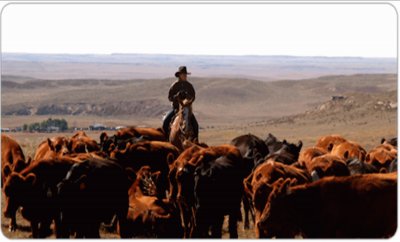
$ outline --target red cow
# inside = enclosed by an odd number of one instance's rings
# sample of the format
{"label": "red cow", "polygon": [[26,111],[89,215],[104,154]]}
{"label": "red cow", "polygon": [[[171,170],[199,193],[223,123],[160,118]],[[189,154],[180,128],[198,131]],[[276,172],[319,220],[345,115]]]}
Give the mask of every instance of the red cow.
{"label": "red cow", "polygon": [[364,148],[360,145],[354,142],[348,141],[335,145],[332,149],[330,154],[335,155],[342,159],[342,160],[347,161],[347,160],[357,158],[362,161],[365,160],[366,153],[367,153]]}
{"label": "red cow", "polygon": [[328,152],[324,149],[319,147],[309,147],[300,152],[298,161],[298,165],[297,163],[296,166],[301,167],[307,167],[307,164],[310,164],[313,158],[326,154]]}
{"label": "red cow", "polygon": [[156,185],[158,177],[160,172],[152,173],[150,167],[144,166],[137,172],[137,176],[135,181],[130,188],[128,192],[129,196],[129,207],[127,217],[127,225],[128,231],[127,237],[138,237],[142,236],[146,237],[169,238],[181,238],[183,234],[178,209],[166,199],[160,199],[155,196],[157,192]]}
{"label": "red cow", "polygon": [[387,143],[388,144],[383,144],[379,145],[368,152],[365,159],[366,163],[370,164],[376,167],[377,170],[382,173],[388,172],[391,163],[396,159],[397,155],[397,149],[393,146],[392,145]]}
{"label": "red cow", "polygon": [[[30,164],[29,162],[25,162],[25,157],[21,148],[19,144],[15,140],[8,136],[1,134],[1,158],[2,170],[1,177],[2,175],[1,182],[1,186],[2,188],[8,176],[13,172],[17,173],[21,171]],[[11,219],[9,227],[9,231],[15,231],[17,227],[15,213],[9,214]]]}
{"label": "red cow", "polygon": [[19,172],[23,169],[28,165],[25,161],[25,157],[21,147],[20,146],[15,140],[10,137],[6,135],[2,134],[1,137],[1,152],[2,176],[1,185],[2,187],[8,175],[12,172]]}
{"label": "red cow", "polygon": [[397,228],[397,173],[389,173],[385,174],[372,174],[356,175],[345,177],[327,177],[312,183],[290,187],[291,179],[282,179],[276,183],[269,197],[268,202],[257,225],[263,232],[264,237],[292,238],[300,234],[304,238],[387,238],[393,236]]}
{"label": "red cow", "polygon": [[105,152],[110,153],[117,147],[120,149],[125,149],[125,145],[129,142],[130,143],[135,143],[141,141],[168,141],[162,129],[160,128],[136,127],[128,127],[118,130],[113,136],[109,137],[105,132],[101,133],[100,138],[100,142],[101,150]]}
{"label": "red cow", "polygon": [[89,152],[98,151],[101,149],[100,148],[95,140],[91,138],[83,131],[78,131],[76,134],[71,137],[68,143],[68,148],[71,153],[84,153]]}
{"label": "red cow", "polygon": [[[280,178],[296,178],[298,183],[301,184],[306,183],[311,181],[311,178],[307,171],[297,168],[293,166],[284,164],[280,162],[277,162],[271,159],[269,159],[254,169],[254,170],[244,181],[244,185],[246,194],[252,199],[254,205],[255,211],[255,219],[256,223],[259,221],[261,214],[264,209],[267,199],[269,195],[272,190],[274,182],[275,182]],[[255,231],[257,236],[259,236],[260,232],[256,226]]]}
{"label": "red cow", "polygon": [[34,161],[42,159],[50,159],[62,156],[70,153],[69,149],[68,148],[68,144],[69,142],[67,138],[59,136],[59,137],[48,138],[47,140],[40,143],[37,149],[33,159]]}
{"label": "red cow", "polygon": [[311,175],[313,180],[314,181],[318,180],[323,177],[328,176],[348,176],[350,175],[350,171],[348,167],[347,166],[346,162],[337,156],[330,154],[324,154],[326,155],[319,156],[312,159],[310,163],[306,164],[307,169]]}
{"label": "red cow", "polygon": [[169,177],[170,185],[170,190],[169,194],[171,200],[176,201],[179,207],[184,231],[184,237],[186,238],[190,237],[191,232],[195,223],[194,220],[194,178],[193,174],[196,166],[199,161],[200,154],[199,152],[204,150],[207,148],[205,147],[194,144],[192,146],[184,150],[174,162],[170,167]]}
{"label": "red cow", "polygon": [[319,147],[329,152],[332,150],[333,146],[334,146],[343,142],[347,141],[346,139],[339,135],[330,135],[326,136],[320,137],[316,143],[315,147]]}

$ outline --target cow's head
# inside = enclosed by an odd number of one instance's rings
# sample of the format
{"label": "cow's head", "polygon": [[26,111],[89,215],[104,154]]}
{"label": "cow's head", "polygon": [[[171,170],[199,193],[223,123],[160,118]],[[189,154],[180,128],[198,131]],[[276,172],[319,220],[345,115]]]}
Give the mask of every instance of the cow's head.
{"label": "cow's head", "polygon": [[348,167],[346,163],[341,159],[339,157],[328,154],[320,156],[319,156],[312,159],[312,163],[310,168],[313,181],[319,180],[323,177],[328,176],[349,176],[350,172]]}
{"label": "cow's head", "polygon": [[69,149],[68,148],[69,141],[68,140],[66,137],[55,137],[50,139],[50,138],[47,139],[47,143],[51,151],[55,152],[58,155],[65,155],[70,153]]}
{"label": "cow's head", "polygon": [[30,173],[25,177],[13,171],[8,177],[5,182],[4,187],[4,192],[6,199],[6,203],[4,211],[4,216],[9,217],[16,212],[19,206],[23,205],[23,203],[26,199],[33,187],[36,181],[36,177],[34,173]]}
{"label": "cow's head", "polygon": [[100,136],[100,150],[109,154],[113,151],[115,150],[117,143],[117,137],[118,136],[114,135],[110,137],[104,132],[102,132]]}
{"label": "cow's head", "polygon": [[388,172],[390,168],[390,164],[396,159],[395,155],[389,151],[385,149],[378,149],[373,151],[372,151],[367,154],[365,160],[366,162],[375,166],[380,173],[384,173]]}

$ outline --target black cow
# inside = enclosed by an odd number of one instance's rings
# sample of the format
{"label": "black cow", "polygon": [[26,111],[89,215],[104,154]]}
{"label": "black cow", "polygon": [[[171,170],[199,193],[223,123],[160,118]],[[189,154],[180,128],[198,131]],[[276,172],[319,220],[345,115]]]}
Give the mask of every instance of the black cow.
{"label": "black cow", "polygon": [[99,238],[99,227],[101,222],[110,222],[115,213],[119,221],[120,237],[126,237],[127,230],[126,225],[126,215],[128,211],[129,202],[128,197],[128,188],[132,182],[129,178],[127,172],[116,162],[112,160],[95,158],[91,158],[73,166],[65,177],[58,185],[58,198],[60,202],[60,211],[59,216],[60,224],[57,228],[57,237],[65,237],[67,238],[75,232],[77,237],[90,238]]}
{"label": "black cow", "polygon": [[290,165],[298,161],[300,151],[302,147],[302,141],[299,141],[297,145],[293,144],[294,143],[289,143],[285,140],[283,140],[281,147],[276,151],[272,153],[269,154],[264,160],[270,159],[274,159],[274,160],[285,164]]}
{"label": "black cow", "polygon": [[[246,134],[237,137],[232,140],[230,144],[236,146],[239,150],[242,156],[246,162],[246,176],[248,176],[256,165],[258,163],[269,153],[268,148],[266,144],[263,140],[256,136],[252,134]],[[244,214],[244,229],[250,229],[249,212],[254,220],[254,214],[252,206],[251,198],[244,196],[243,200]],[[270,133],[269,137],[273,137]]]}
{"label": "black cow", "polygon": [[229,154],[212,160],[204,160],[199,164],[195,170],[194,177],[195,185],[194,189],[195,193],[195,204],[196,210],[195,215],[196,225],[192,237],[198,237],[205,238],[209,237],[209,229],[211,229],[211,237],[217,238],[221,238],[222,234],[222,226],[225,215],[229,215],[229,230],[231,238],[238,238],[237,224],[240,214],[240,206],[243,194],[244,163],[240,155]]}
{"label": "black cow", "polygon": [[52,221],[56,218],[58,207],[56,196],[56,186],[65,176],[73,164],[79,161],[68,158],[56,158],[54,159],[45,159],[36,161],[19,173],[12,172],[5,182],[4,191],[6,198],[5,217],[8,217],[16,212],[18,207],[22,206],[22,216],[31,223],[32,235],[33,238],[46,237],[51,233],[49,227]]}

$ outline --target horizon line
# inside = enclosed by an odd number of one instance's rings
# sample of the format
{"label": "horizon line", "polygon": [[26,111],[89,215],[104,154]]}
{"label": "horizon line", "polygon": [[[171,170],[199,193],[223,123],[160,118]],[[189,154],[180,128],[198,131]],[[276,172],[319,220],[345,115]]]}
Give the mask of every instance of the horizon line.
{"label": "horizon line", "polygon": [[97,56],[95,55],[101,56],[124,55],[153,55],[176,56],[203,56],[216,57],[221,56],[244,57],[295,57],[302,58],[300,57],[323,58],[362,58],[369,59],[367,58],[376,59],[397,59],[397,56],[392,57],[386,56],[355,56],[347,55],[349,56],[343,55],[338,56],[320,55],[302,55],[280,54],[189,54],[167,53],[150,53],[128,52],[122,52],[100,53],[70,53],[56,52],[58,53],[53,52],[49,53],[43,52],[1,52],[1,55],[6,54],[17,54],[24,55],[22,54],[33,55],[62,55],[79,56],[90,55]]}

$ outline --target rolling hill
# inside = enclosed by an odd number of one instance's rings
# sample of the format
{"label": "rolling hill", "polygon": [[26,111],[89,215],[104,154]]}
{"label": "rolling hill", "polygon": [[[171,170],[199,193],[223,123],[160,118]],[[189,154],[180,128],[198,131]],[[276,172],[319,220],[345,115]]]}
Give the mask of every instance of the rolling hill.
{"label": "rolling hill", "polygon": [[[375,95],[397,91],[397,84],[396,75],[390,74],[361,75],[339,76],[328,76],[311,79],[299,80],[285,80],[270,82],[265,82],[247,79],[207,78],[190,78],[196,90],[196,100],[194,106],[194,110],[197,116],[202,119],[224,120],[228,122],[239,119],[242,121],[260,119],[270,119],[305,112],[331,99],[331,96],[347,96],[353,93],[364,95]],[[166,97],[169,87],[174,79],[99,80],[93,79],[82,79],[46,80],[12,76],[2,76],[2,116],[13,115],[92,115],[105,117],[129,115],[146,118],[157,118],[170,109],[170,105]],[[397,102],[393,96],[391,102]]]}

